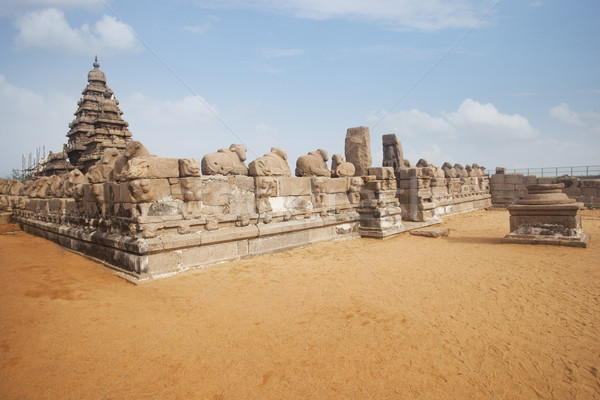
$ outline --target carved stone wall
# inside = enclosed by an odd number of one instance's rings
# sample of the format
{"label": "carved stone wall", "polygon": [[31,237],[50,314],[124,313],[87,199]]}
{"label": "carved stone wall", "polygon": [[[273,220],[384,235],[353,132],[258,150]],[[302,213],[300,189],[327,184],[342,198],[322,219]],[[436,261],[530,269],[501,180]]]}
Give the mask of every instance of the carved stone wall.
{"label": "carved stone wall", "polygon": [[398,198],[404,209],[403,219],[413,221],[424,221],[433,220],[445,215],[481,209],[491,206],[491,199],[489,181],[488,176],[471,176],[459,178],[447,178],[444,174],[440,174],[441,169],[436,170],[430,166],[423,167],[400,168],[397,174],[398,186]]}

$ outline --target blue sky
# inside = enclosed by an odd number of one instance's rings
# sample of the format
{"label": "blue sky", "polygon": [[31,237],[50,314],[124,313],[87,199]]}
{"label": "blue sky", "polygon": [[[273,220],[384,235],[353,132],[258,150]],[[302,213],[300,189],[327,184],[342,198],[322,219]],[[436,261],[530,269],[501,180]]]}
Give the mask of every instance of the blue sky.
{"label": "blue sky", "polygon": [[381,165],[381,135],[395,132],[402,142],[406,158],[415,163],[422,157],[441,166],[444,161],[465,164],[476,162],[487,167],[544,167],[600,164],[600,4],[597,0],[554,1],[430,0],[327,0],[220,0],[124,1],[106,0],[3,0],[0,4],[0,118],[3,144],[0,148],[0,176],[8,176],[12,168],[21,168],[21,156],[45,145],[46,150],[60,151],[96,54],[133,134],[154,154],[167,157],[201,157],[233,143],[246,143],[249,161],[269,151],[272,145],[287,150],[292,171],[297,157],[318,148],[343,155],[346,128],[369,125],[374,165]]}

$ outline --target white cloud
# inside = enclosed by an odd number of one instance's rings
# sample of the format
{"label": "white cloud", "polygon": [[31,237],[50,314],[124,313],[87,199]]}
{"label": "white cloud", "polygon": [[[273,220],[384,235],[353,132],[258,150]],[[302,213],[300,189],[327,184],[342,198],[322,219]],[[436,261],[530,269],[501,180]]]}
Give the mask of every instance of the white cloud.
{"label": "white cloud", "polygon": [[549,111],[550,116],[555,119],[564,123],[582,128],[594,134],[600,134],[600,112],[590,111],[579,113],[572,111],[566,103],[561,103],[560,105],[550,108]]}
{"label": "white cloud", "polygon": [[[319,20],[330,19],[346,19],[382,23],[391,28],[429,31],[450,28],[465,28],[473,26],[483,14],[484,9],[479,1],[467,0],[456,0],[451,2],[440,0],[373,0],[368,2],[359,0],[332,0],[326,1],[316,0],[227,0],[219,2],[218,7],[261,9],[291,14],[296,17]],[[216,7],[213,1],[195,1],[199,6]]]}
{"label": "white cloud", "polygon": [[377,123],[383,129],[398,132],[404,136],[409,137],[423,136],[439,138],[439,137],[456,138],[457,133],[455,127],[451,124],[443,117],[433,117],[426,113],[415,109],[407,111],[402,111],[387,114],[371,112],[367,117],[367,121],[372,124]]}
{"label": "white cloud", "polygon": [[10,146],[0,146],[0,176],[4,177],[10,173],[11,169],[21,169],[21,155],[36,151],[36,147],[45,146],[46,152],[51,151],[55,152],[62,151],[62,144],[67,142],[68,123],[74,118],[73,113],[76,109],[76,99],[60,93],[54,93],[51,98],[47,98],[30,90],[11,84],[4,75],[0,75],[0,119],[3,125],[2,129],[6,138],[10,138]]}
{"label": "white cloud", "polygon": [[124,52],[136,52],[141,49],[140,44],[132,28],[110,16],[105,15],[91,27],[85,24],[78,28],[72,28],[67,20],[63,11],[55,8],[30,12],[18,18],[15,23],[19,32],[16,38],[16,46],[21,49],[34,48],[52,51],[58,51],[70,54],[84,54],[88,55],[99,54],[107,55]]}
{"label": "white cloud", "polygon": [[492,103],[482,104],[471,99],[465,99],[456,112],[441,112],[439,116],[433,116],[415,109],[386,114],[381,112],[378,117],[373,111],[366,117],[370,123],[379,125],[381,130],[386,130],[399,133],[404,136],[413,137],[427,137],[433,139],[463,139],[487,138],[493,141],[502,141],[507,139],[516,140],[523,140],[535,138],[539,135],[538,131],[532,127],[526,118],[517,114],[512,115],[500,113]]}
{"label": "white cloud", "polygon": [[366,118],[373,128],[372,135],[376,132],[387,133],[395,133],[405,146],[404,156],[414,164],[422,157],[438,166],[446,162],[468,164],[473,162],[492,167],[502,165],[518,151],[523,152],[521,157],[531,159],[536,149],[536,140],[541,137],[540,132],[531,126],[527,118],[517,114],[502,114],[492,103],[483,104],[467,97],[456,110],[451,112],[442,111],[437,115],[432,115],[416,109],[394,112],[381,119],[386,114],[370,112]]}
{"label": "white cloud", "polygon": [[509,115],[500,113],[492,103],[482,104],[471,99],[465,99],[457,111],[444,115],[446,120],[458,131],[463,135],[471,137],[477,137],[486,136],[490,138],[495,138],[499,140],[514,139],[520,140],[534,138],[539,135],[539,131],[533,128],[525,117],[518,114]]}
{"label": "white cloud", "polygon": [[427,143],[416,149],[412,146],[408,146],[404,152],[404,158],[410,160],[414,164],[420,159],[424,159],[433,164],[440,166],[445,162],[453,159],[453,157],[449,155],[444,153],[439,145],[435,143]]}

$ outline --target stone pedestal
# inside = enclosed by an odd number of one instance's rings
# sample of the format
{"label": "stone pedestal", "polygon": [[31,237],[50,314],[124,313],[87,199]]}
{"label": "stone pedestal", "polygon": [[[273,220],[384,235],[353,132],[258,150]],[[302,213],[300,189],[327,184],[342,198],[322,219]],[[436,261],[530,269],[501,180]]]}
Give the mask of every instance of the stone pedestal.
{"label": "stone pedestal", "polygon": [[576,203],[574,199],[570,199],[562,191],[564,184],[560,184],[540,184],[527,186],[528,194],[515,205],[507,207],[510,214],[510,233],[502,239],[503,243],[536,244],[561,245],[580,247],[586,247],[591,237],[582,230],[580,211],[583,207],[583,203]]}
{"label": "stone pedestal", "polygon": [[394,173],[391,167],[368,168],[369,176],[366,177],[365,188],[361,194],[361,199],[359,207],[357,210],[360,216],[359,234],[363,237],[384,238],[405,231],[401,218],[402,210],[396,196],[396,182]]}

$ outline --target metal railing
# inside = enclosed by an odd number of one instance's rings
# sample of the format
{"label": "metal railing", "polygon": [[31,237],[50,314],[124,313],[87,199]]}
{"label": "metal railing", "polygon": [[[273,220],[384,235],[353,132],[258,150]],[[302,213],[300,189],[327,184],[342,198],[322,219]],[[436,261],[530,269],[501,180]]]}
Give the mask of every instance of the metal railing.
{"label": "metal railing", "polygon": [[[600,177],[600,165],[593,165],[591,166],[579,166],[557,167],[529,168],[522,168],[512,169],[506,168],[506,173],[521,173],[524,175],[535,175],[538,177],[557,177],[565,175],[577,177]],[[489,176],[495,173],[495,170],[486,170]]]}

